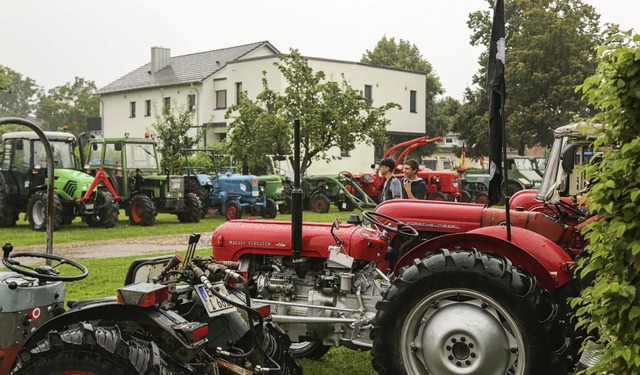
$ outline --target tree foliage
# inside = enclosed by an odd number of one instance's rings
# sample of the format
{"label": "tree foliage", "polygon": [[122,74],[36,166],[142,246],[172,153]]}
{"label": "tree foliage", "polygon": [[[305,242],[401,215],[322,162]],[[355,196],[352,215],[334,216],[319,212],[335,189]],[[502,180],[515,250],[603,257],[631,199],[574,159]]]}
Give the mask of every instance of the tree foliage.
{"label": "tree foliage", "polygon": [[[396,42],[395,38],[388,38],[384,35],[372,51],[367,49],[361,60],[362,63],[419,72],[426,74],[425,116],[426,118],[426,125],[425,134],[431,137],[444,136],[449,129],[445,131],[441,128],[443,119],[438,116],[441,112],[447,110],[436,108],[444,102],[437,100],[437,96],[443,93],[442,85],[439,78],[434,72],[431,63],[422,56],[416,45],[402,39]],[[436,148],[434,143],[431,148]]]}
{"label": "tree foliage", "polygon": [[59,130],[63,125],[67,125],[70,132],[78,134],[87,130],[87,117],[99,117],[99,99],[93,94],[96,90],[96,86],[94,82],[76,76],[74,82],[51,89],[46,93],[39,94],[39,101],[36,107],[36,116],[45,130]]}
{"label": "tree foliage", "polygon": [[7,67],[0,66],[0,117],[19,117],[26,118],[32,113],[36,99],[40,89],[31,78],[23,78],[21,74]]}
{"label": "tree foliage", "polygon": [[592,119],[603,124],[601,136],[594,144],[594,151],[607,146],[601,162],[586,167],[586,178],[593,183],[584,200],[590,212],[599,218],[586,226],[584,233],[589,242],[587,249],[591,256],[580,263],[580,272],[584,276],[590,273],[595,273],[595,282],[571,303],[577,308],[578,325],[594,335],[601,358],[598,365],[587,370],[587,374],[640,374],[640,224],[638,220],[640,213],[640,35],[628,33],[613,33],[606,45],[599,50],[601,61],[594,75],[585,80],[580,90],[592,106],[603,111]]}
{"label": "tree foliage", "polygon": [[375,108],[363,95],[361,91],[354,90],[343,77],[342,82],[328,81],[323,71],[314,72],[307,60],[293,48],[288,55],[281,55],[275,64],[288,84],[282,94],[269,88],[265,72],[263,79],[263,90],[254,101],[242,94],[240,104],[231,106],[227,110],[226,117],[235,119],[229,126],[228,151],[239,160],[247,158],[252,174],[262,174],[268,172],[265,167],[268,163],[265,155],[274,154],[292,154],[293,122],[300,119],[301,157],[301,173],[305,173],[314,161],[328,161],[339,158],[328,153],[330,149],[352,150],[356,144],[381,145],[386,141],[385,132],[389,120],[385,118],[386,112],[392,108],[400,108],[396,103],[389,103]]}
{"label": "tree foliage", "polygon": [[[506,35],[506,65],[505,69],[506,91],[507,143],[521,154],[529,147],[538,145],[549,146],[551,139],[547,130],[569,123],[579,117],[588,117],[592,115],[574,89],[593,73],[597,64],[595,54],[597,46],[601,44],[599,17],[592,5],[585,4],[580,0],[543,0],[534,2],[527,0],[512,0],[505,3]],[[471,13],[467,25],[472,29],[471,44],[488,46],[492,17],[492,9]],[[465,104],[485,110],[487,55],[487,51],[479,57],[480,68],[473,80],[479,87],[479,94],[472,97],[473,101]],[[475,126],[486,130],[488,121],[478,117],[478,122],[469,123],[462,132],[465,143],[483,146],[484,142],[478,143],[473,139],[480,131],[472,130]],[[487,149],[473,151],[477,154],[487,154]],[[486,0],[489,5],[493,6],[493,0]]]}
{"label": "tree foliage", "polygon": [[155,122],[152,129],[155,130],[155,137],[158,142],[158,151],[160,155],[160,165],[162,169],[169,169],[171,174],[183,174],[185,163],[183,149],[195,148],[203,134],[199,133],[192,137],[190,131],[193,127],[193,118],[196,108],[189,110],[186,105],[178,105],[174,100],[169,107],[164,107],[160,110],[154,105]]}

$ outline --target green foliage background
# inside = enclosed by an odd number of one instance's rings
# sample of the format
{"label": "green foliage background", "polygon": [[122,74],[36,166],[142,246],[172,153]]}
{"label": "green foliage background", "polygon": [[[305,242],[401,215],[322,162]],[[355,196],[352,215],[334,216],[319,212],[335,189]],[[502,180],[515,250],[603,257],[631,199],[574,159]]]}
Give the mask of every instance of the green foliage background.
{"label": "green foliage background", "polygon": [[597,343],[596,349],[601,357],[599,364],[587,370],[586,374],[639,374],[640,370],[640,226],[638,219],[640,215],[640,36],[629,32],[610,34],[606,44],[598,50],[601,59],[596,74],[588,78],[580,88],[589,103],[603,112],[596,115],[593,120],[603,124],[602,135],[594,144],[595,149],[607,147],[602,162],[586,167],[587,181],[593,181],[592,189],[584,197],[588,209],[597,219],[586,226],[584,233],[589,242],[587,249],[590,256],[579,263],[581,275],[595,274],[595,282],[571,303],[577,308],[578,327],[586,329]]}

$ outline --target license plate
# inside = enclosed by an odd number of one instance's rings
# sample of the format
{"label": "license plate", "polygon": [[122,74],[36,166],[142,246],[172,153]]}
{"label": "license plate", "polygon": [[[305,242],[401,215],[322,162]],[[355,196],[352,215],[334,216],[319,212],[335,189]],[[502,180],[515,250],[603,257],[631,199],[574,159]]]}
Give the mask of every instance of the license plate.
{"label": "license plate", "polygon": [[94,208],[94,204],[92,203],[86,203],[85,205],[85,209],[88,210],[93,210]]}
{"label": "license plate", "polygon": [[[220,315],[234,311],[235,307],[226,302],[215,295],[202,284],[200,284],[195,286],[196,291],[202,302],[210,318]],[[225,296],[229,295],[223,283],[214,283],[212,287],[221,294]]]}
{"label": "license plate", "polygon": [[252,197],[258,197],[259,195],[259,191],[252,191]]}

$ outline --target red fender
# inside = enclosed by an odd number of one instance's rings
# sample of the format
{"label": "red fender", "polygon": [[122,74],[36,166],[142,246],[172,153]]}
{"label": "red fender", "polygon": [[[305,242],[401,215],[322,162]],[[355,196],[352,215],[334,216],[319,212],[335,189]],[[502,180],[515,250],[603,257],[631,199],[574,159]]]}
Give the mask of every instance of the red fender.
{"label": "red fender", "polygon": [[401,257],[395,265],[394,274],[398,275],[401,268],[412,264],[414,259],[422,259],[428,253],[435,252],[442,248],[452,250],[457,246],[465,248],[474,248],[483,253],[492,253],[509,259],[514,266],[523,268],[531,275],[535,276],[542,287],[551,293],[557,288],[569,282],[573,277],[572,269],[575,263],[565,250],[546,238],[532,231],[516,227],[511,227],[511,242],[506,240],[506,226],[492,226],[480,228],[464,233],[457,233],[436,237],[420,244]]}

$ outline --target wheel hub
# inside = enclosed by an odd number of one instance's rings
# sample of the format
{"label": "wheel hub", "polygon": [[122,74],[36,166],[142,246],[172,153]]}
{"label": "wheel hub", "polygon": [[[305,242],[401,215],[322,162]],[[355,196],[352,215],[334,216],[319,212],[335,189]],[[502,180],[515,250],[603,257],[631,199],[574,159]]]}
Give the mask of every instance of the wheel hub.
{"label": "wheel hub", "polygon": [[431,301],[429,306],[422,314],[412,338],[407,340],[413,354],[418,361],[414,363],[414,369],[419,373],[424,372],[417,367],[420,362],[428,372],[435,375],[476,374],[503,374],[507,372],[514,360],[513,351],[517,352],[517,345],[514,339],[501,322],[495,309],[488,304],[477,299],[472,299],[464,301],[455,301],[448,299],[440,299],[435,302]]}

